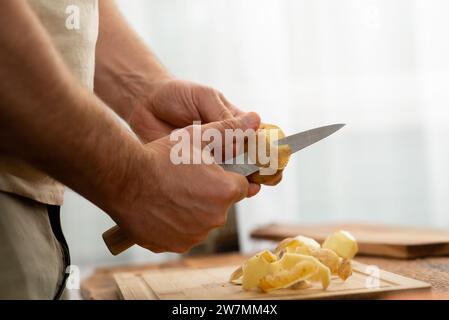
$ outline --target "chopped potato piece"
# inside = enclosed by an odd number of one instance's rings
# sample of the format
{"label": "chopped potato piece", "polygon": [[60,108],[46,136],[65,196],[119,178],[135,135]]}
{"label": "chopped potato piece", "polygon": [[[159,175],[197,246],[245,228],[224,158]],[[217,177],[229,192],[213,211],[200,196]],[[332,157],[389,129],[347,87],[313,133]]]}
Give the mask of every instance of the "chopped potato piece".
{"label": "chopped potato piece", "polygon": [[341,257],[347,259],[352,259],[356,254],[358,250],[358,246],[356,241],[354,237],[350,233],[346,231],[340,230],[328,236],[322,246],[324,248],[332,250],[336,253]]}

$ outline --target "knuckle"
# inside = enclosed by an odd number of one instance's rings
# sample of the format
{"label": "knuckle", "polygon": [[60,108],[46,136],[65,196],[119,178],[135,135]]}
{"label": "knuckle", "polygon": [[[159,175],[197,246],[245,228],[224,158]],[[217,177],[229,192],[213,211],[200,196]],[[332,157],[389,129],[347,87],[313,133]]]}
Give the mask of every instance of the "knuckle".
{"label": "knuckle", "polygon": [[196,95],[199,100],[205,98],[209,98],[215,95],[215,90],[210,87],[202,85],[197,85],[194,90],[194,94]]}
{"label": "knuckle", "polygon": [[218,112],[218,119],[226,119],[228,118],[228,114],[229,112],[224,106],[220,106]]}
{"label": "knuckle", "polygon": [[235,129],[237,128],[236,124],[234,120],[230,118],[228,118],[221,121],[221,122],[224,129]]}

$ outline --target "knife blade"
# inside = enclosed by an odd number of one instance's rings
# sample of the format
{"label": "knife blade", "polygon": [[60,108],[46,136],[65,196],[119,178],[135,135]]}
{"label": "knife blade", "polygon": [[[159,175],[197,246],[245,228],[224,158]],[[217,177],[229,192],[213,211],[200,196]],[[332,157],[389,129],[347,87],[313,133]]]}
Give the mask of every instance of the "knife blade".
{"label": "knife blade", "polygon": [[[323,126],[288,136],[277,141],[277,145],[289,145],[291,150],[291,154],[301,150],[331,135],[346,125],[344,124],[332,124],[334,125]],[[224,170],[241,174],[244,176],[247,176],[255,172],[259,171],[260,167],[259,167],[254,164],[244,163],[240,163],[243,161],[237,161],[240,157],[247,158],[246,153],[234,158],[234,163],[224,163],[220,165]]]}

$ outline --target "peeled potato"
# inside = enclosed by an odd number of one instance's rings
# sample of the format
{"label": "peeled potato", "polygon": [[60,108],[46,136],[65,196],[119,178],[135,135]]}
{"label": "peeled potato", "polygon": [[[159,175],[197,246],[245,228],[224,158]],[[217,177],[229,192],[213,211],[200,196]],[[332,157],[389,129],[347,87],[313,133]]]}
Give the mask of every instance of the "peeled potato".
{"label": "peeled potato", "polygon": [[347,259],[352,259],[356,254],[358,250],[358,246],[356,241],[354,237],[350,233],[346,231],[340,230],[328,236],[322,246],[324,248],[329,249],[333,251],[341,257]]}
{"label": "peeled potato", "polygon": [[[277,170],[274,174],[270,175],[265,175],[258,172],[252,174],[248,176],[248,180],[255,183],[269,185],[273,185],[280,181],[283,169],[286,167],[291,153],[291,148],[287,145],[273,147],[275,152],[276,151],[278,155],[278,161]],[[271,152],[270,147],[273,142],[280,139],[284,138],[285,136],[284,132],[278,127],[274,125],[270,124],[261,124],[260,129],[259,127],[260,138],[266,138],[265,149],[266,147],[265,153],[267,157],[270,157]],[[255,162],[258,166],[268,168],[271,164],[262,164],[259,158],[258,152],[256,152],[256,157]],[[256,137],[256,145],[258,151],[259,145],[259,133]],[[277,139],[273,140],[270,133],[273,129],[275,137],[277,133]]]}

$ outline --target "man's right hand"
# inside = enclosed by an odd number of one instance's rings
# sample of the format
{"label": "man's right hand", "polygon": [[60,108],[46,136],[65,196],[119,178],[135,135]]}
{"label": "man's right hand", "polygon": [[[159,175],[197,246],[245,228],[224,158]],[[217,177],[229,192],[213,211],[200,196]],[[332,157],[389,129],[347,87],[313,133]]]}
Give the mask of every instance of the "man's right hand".
{"label": "man's right hand", "polygon": [[[183,252],[205,239],[211,230],[224,224],[226,220],[226,214],[231,205],[246,197],[255,195],[259,190],[260,186],[248,183],[246,177],[238,174],[224,171],[218,164],[186,164],[174,165],[170,159],[170,151],[174,144],[168,136],[143,146],[146,152],[143,160],[138,167],[131,166],[123,194],[112,201],[120,199],[118,209],[110,214],[113,218],[132,240],[141,246],[156,252],[168,251],[175,252]],[[211,128],[217,129],[224,135],[224,129],[258,129],[260,122],[259,117],[252,112],[244,116],[211,123],[202,126],[202,131]],[[186,129],[191,131],[192,127]]]}

